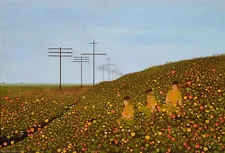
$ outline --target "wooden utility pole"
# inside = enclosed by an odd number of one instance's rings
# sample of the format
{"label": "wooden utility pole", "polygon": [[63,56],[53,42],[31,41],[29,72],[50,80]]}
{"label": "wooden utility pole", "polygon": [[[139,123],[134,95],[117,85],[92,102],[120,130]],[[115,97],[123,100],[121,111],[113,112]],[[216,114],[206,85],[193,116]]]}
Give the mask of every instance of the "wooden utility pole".
{"label": "wooden utility pole", "polygon": [[103,53],[95,53],[95,45],[97,44],[93,39],[93,42],[89,44],[92,44],[93,46],[93,53],[85,53],[80,55],[92,55],[93,57],[93,87],[95,84],[95,55],[107,55]]}
{"label": "wooden utility pole", "polygon": [[103,74],[103,81],[105,81],[104,78],[104,73],[106,69],[107,71],[107,65],[103,64],[105,65],[99,66],[99,70],[102,70]]}
{"label": "wooden utility pole", "polygon": [[[72,48],[63,48],[59,47],[61,48],[47,48],[50,50],[59,50],[59,52],[49,52],[49,54],[53,53],[58,54],[60,55],[47,55],[50,57],[60,57],[60,90],[61,90],[61,64],[62,60],[61,62],[62,59],[61,58],[64,57],[72,57],[72,55],[70,55],[74,52],[62,52],[62,50],[72,50]],[[69,55],[61,55],[63,54],[71,54]]]}
{"label": "wooden utility pole", "polygon": [[82,56],[78,57],[74,57],[74,61],[71,62],[79,62],[81,63],[80,67],[81,65],[81,88],[82,86],[82,63],[85,62],[89,62],[89,57]]}
{"label": "wooden utility pole", "polygon": [[118,74],[120,77],[124,75],[119,69]]}
{"label": "wooden utility pole", "polygon": [[108,81],[110,81],[110,66],[115,66],[115,64],[110,64],[110,58],[108,58],[108,65],[107,63],[108,71]]}
{"label": "wooden utility pole", "polygon": [[111,70],[110,73],[112,73],[112,80],[114,80],[113,74],[116,74],[116,70]]}

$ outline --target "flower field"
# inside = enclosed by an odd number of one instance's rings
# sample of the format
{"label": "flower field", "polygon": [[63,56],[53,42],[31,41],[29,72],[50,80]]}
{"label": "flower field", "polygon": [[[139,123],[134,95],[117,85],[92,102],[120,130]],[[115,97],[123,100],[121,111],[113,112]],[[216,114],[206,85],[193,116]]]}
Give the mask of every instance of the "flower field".
{"label": "flower field", "polygon": [[[54,94],[37,90],[33,91],[29,89],[30,95],[21,93],[10,88],[11,91],[5,91],[1,101],[1,136],[7,137],[2,141],[0,151],[18,150],[25,153],[30,152],[39,153],[43,152],[50,153],[61,152],[65,153],[76,152],[99,153],[112,152],[124,153],[128,152],[141,153],[200,153],[225,153],[225,55],[192,59],[151,67],[142,71],[126,75],[112,82],[104,82],[97,85],[88,90],[79,91],[78,89],[74,90],[74,95],[72,92]],[[138,111],[139,108],[146,104],[146,89],[153,88],[158,101],[162,106],[166,97],[166,93],[175,79],[181,83],[181,89],[183,97],[183,105],[181,109],[181,115],[178,119],[177,114],[169,116],[157,110],[150,118]],[[121,115],[123,108],[123,97],[128,95],[131,96],[135,110],[135,114],[133,124],[125,123],[118,125],[116,121]],[[15,143],[13,138],[22,136],[27,132],[27,137],[22,140]]]}

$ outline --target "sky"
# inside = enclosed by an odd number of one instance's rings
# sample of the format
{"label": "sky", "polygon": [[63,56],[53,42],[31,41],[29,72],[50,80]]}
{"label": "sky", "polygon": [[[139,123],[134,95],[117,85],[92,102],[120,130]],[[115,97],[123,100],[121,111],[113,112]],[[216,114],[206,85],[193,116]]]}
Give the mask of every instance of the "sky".
{"label": "sky", "polygon": [[[110,0],[9,0],[0,0],[0,82],[15,83],[59,83],[59,57],[48,57],[49,47],[72,47],[73,56],[79,56],[83,53],[92,53],[92,46],[90,43],[94,40],[98,43],[95,47],[95,53],[106,53],[107,55],[96,56],[95,72],[96,82],[101,82],[103,79],[102,71],[97,68],[102,65],[108,63],[108,58],[110,58],[110,63],[116,65],[110,67],[112,71],[115,67],[124,74],[140,71],[152,66],[163,64],[167,62],[225,53],[225,0]],[[66,57],[62,59],[62,83],[80,83],[80,63],[72,63],[73,58]],[[89,56],[91,62],[87,63],[83,63],[83,83],[92,83],[92,56]],[[108,80],[108,73],[105,71],[105,80]],[[110,80],[117,78],[114,73],[114,77],[110,76]]]}

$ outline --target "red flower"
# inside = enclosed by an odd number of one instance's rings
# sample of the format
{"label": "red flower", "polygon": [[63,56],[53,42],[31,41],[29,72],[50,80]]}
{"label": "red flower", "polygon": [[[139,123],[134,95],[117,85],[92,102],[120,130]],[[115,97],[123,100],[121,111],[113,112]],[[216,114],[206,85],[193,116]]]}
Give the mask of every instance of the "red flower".
{"label": "red flower", "polygon": [[219,126],[219,124],[217,123],[213,124],[216,126]]}
{"label": "red flower", "polygon": [[192,85],[190,84],[193,82],[189,81],[187,83],[188,85]]}
{"label": "red flower", "polygon": [[217,70],[214,68],[213,67],[212,72],[215,72]]}

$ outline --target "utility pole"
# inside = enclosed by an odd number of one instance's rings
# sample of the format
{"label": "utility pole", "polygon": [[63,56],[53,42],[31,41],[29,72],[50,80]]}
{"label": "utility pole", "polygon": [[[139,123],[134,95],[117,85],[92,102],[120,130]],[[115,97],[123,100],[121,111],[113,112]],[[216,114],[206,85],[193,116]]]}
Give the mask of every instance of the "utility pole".
{"label": "utility pole", "polygon": [[118,73],[120,77],[124,75],[119,69]]}
{"label": "utility pole", "polygon": [[115,64],[110,64],[110,58],[108,58],[108,65],[107,63],[108,71],[108,81],[110,81],[110,66],[115,66]]}
{"label": "utility pole", "polygon": [[82,56],[78,57],[74,57],[74,61],[71,62],[80,62],[81,64],[81,88],[82,86],[82,63],[85,62],[89,62],[89,57]]}
{"label": "utility pole", "polygon": [[93,42],[89,44],[92,44],[93,46],[93,53],[85,53],[80,55],[92,55],[93,57],[93,87],[95,84],[95,55],[107,55],[104,53],[95,53],[95,45],[97,44],[93,39]]}
{"label": "utility pole", "polygon": [[106,69],[107,71],[107,65],[101,65],[103,66],[99,66],[99,70],[102,70],[103,72],[103,82],[104,80],[104,73]]}
{"label": "utility pole", "polygon": [[64,54],[71,54],[74,52],[62,52],[62,50],[72,50],[72,48],[63,48],[59,47],[61,48],[47,48],[50,50],[59,50],[59,52],[49,52],[49,54],[53,53],[58,54],[60,55],[47,55],[50,57],[60,57],[60,91],[61,89],[61,61],[62,63],[61,58],[64,57],[72,57],[72,55],[61,55]]}
{"label": "utility pole", "polygon": [[112,73],[112,80],[114,80],[113,74],[116,74],[118,72],[115,70],[111,70],[110,73]]}

